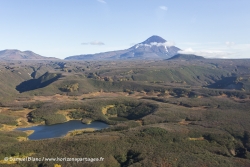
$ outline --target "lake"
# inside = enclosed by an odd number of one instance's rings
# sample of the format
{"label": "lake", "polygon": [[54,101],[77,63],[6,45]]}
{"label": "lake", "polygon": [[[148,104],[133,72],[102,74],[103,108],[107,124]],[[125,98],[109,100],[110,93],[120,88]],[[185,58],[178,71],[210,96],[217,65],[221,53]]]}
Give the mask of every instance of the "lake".
{"label": "lake", "polygon": [[77,120],[72,120],[64,123],[52,125],[42,125],[24,128],[17,128],[16,130],[22,131],[31,130],[35,130],[33,131],[35,132],[28,136],[28,139],[33,140],[38,140],[43,139],[60,137],[64,136],[70,131],[78,129],[91,128],[93,128],[97,130],[103,129],[108,127],[109,125],[105,123],[97,121],[93,122],[90,124],[83,124],[81,121]]}

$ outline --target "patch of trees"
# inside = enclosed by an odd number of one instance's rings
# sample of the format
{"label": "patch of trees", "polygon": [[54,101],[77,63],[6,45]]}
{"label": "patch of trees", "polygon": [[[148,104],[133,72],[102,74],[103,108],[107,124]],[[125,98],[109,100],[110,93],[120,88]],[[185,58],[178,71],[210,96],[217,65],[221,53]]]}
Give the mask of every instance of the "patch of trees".
{"label": "patch of trees", "polygon": [[28,114],[28,119],[30,122],[39,123],[45,121],[45,124],[48,125],[54,124],[61,123],[65,122],[66,120],[65,116],[56,113],[58,110],[58,106],[52,103],[47,103],[49,104],[44,104],[32,111]]}
{"label": "patch of trees", "polygon": [[115,155],[115,159],[122,165],[120,166],[129,166],[134,164],[135,163],[143,160],[142,156],[141,158],[140,155],[141,153],[138,152],[133,150],[129,150],[126,154],[119,155]]}
{"label": "patch of trees", "polygon": [[144,137],[146,135],[155,136],[162,136],[162,137],[166,135],[167,133],[168,132],[164,129],[157,127],[149,127],[151,128],[147,128],[141,131],[141,133]]}
{"label": "patch of trees", "polygon": [[132,120],[139,119],[149,114],[154,112],[157,107],[156,105],[144,103],[131,103],[127,104],[119,104],[114,107],[108,109],[107,112],[108,114],[113,115],[117,115],[119,117],[128,118],[126,119]]}
{"label": "patch of trees", "polygon": [[61,91],[66,92],[73,92],[78,90],[79,89],[79,85],[80,84],[77,83],[73,84],[65,85],[64,87],[60,88]]}

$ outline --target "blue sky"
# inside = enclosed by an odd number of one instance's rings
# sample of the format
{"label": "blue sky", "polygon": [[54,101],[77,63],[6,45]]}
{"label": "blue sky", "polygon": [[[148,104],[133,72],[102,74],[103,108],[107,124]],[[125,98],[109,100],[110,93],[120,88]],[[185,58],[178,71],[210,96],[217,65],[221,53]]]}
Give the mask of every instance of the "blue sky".
{"label": "blue sky", "polygon": [[170,42],[172,42],[186,53],[195,53],[206,57],[229,58],[250,58],[250,0],[244,0],[162,0],[0,0],[0,4],[1,8],[0,13],[0,50],[9,49],[30,50],[41,55],[46,56],[62,58],[73,55],[95,53],[114,50],[125,49],[145,40],[152,35],[158,35]]}

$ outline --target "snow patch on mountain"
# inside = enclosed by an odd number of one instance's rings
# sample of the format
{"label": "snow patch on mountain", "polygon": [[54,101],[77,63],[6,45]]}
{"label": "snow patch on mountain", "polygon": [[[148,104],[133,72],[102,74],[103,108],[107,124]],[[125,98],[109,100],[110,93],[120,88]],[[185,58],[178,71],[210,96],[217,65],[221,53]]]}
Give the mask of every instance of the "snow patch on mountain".
{"label": "snow patch on mountain", "polygon": [[[173,42],[169,42],[161,43],[153,42],[149,44],[144,44],[142,43],[135,45],[135,49],[137,49],[139,47],[147,47],[158,46],[156,47],[164,46],[165,48],[170,47],[175,45],[175,43]],[[167,49],[166,51],[168,51]]]}

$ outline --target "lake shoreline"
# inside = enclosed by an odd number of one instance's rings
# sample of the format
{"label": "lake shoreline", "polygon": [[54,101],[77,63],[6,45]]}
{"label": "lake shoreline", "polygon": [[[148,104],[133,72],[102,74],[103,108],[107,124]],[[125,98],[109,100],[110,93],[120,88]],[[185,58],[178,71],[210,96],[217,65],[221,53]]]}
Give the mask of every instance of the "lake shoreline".
{"label": "lake shoreline", "polygon": [[93,132],[97,130],[103,129],[109,127],[109,125],[103,122],[97,121],[92,122],[89,124],[85,124],[83,123],[79,120],[73,120],[69,121],[62,123],[50,125],[41,125],[33,126],[25,128],[19,127],[21,128],[16,128],[15,130],[21,131],[34,130],[34,132],[28,136],[29,140],[36,140],[54,138],[69,136],[73,136],[69,134],[75,131],[76,134],[76,131],[78,135],[87,132]]}

